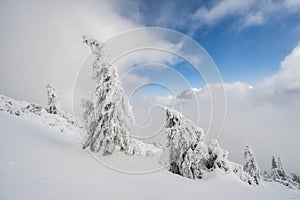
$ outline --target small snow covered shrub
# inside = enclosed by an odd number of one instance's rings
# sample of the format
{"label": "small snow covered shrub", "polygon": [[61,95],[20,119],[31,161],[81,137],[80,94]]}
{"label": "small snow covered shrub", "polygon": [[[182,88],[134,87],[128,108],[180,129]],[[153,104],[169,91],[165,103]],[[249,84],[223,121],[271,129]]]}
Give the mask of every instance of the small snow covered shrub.
{"label": "small snow covered shrub", "polygon": [[237,163],[233,163],[233,161],[231,164],[233,173],[241,180],[244,182],[248,183],[250,185],[256,184],[254,179],[249,174],[243,170],[243,166]]}
{"label": "small snow covered shrub", "polygon": [[269,182],[273,181],[272,180],[272,178],[270,174],[265,170],[262,177],[264,181]]}

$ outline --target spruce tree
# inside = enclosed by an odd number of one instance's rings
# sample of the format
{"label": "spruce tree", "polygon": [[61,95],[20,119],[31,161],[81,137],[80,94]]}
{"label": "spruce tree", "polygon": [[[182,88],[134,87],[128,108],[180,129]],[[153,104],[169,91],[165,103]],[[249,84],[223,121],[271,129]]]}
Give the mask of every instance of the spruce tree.
{"label": "spruce tree", "polygon": [[105,54],[104,45],[96,40],[84,36],[83,38],[85,43],[90,47],[95,56],[95,60],[93,64],[93,78],[96,82],[96,87],[94,91],[94,95],[92,100],[85,101],[84,106],[85,110],[83,118],[84,118],[87,132],[87,137],[83,145],[83,149],[89,147],[92,152],[99,152],[103,155],[111,154],[117,149],[127,153],[133,153],[133,148],[131,144],[130,133],[130,126],[133,120],[133,116],[129,102],[121,86],[118,73],[117,68],[106,61]]}
{"label": "spruce tree", "polygon": [[261,173],[258,165],[255,159],[254,154],[251,147],[247,145],[246,146],[244,152],[244,154],[245,162],[243,167],[244,171],[248,173],[254,180],[257,185],[258,185],[261,179]]}
{"label": "spruce tree", "polygon": [[46,87],[47,94],[48,100],[48,104],[46,108],[47,112],[51,114],[58,114],[60,112],[59,103],[59,98],[57,94],[57,92],[53,85],[49,84],[47,84]]}

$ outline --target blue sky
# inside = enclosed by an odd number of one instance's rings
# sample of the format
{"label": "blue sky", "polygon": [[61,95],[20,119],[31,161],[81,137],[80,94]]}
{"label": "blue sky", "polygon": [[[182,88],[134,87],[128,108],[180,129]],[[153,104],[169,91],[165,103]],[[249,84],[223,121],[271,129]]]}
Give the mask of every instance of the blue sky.
{"label": "blue sky", "polygon": [[280,63],[284,58],[300,41],[300,14],[299,10],[300,4],[298,1],[264,1],[250,0],[240,1],[236,0],[210,1],[200,1],[196,0],[186,1],[152,1],[143,0],[139,1],[132,1],[119,5],[119,12],[124,16],[148,26],[156,26],[174,29],[186,34],[193,38],[203,46],[211,56],[217,65],[225,82],[241,81],[251,85],[261,81],[267,76],[274,74],[280,67]]}
{"label": "blue sky", "polygon": [[[300,40],[300,0],[266,0],[262,1],[256,0],[213,0],[209,1],[157,0],[115,0],[109,1],[103,0],[71,1],[58,2],[46,1],[41,2],[33,0],[21,1],[6,0],[0,2],[0,35],[2,36],[0,52],[0,65],[2,73],[0,75],[0,91],[10,96],[37,102],[45,102],[44,96],[30,91],[44,91],[43,86],[50,82],[59,87],[62,92],[71,96],[72,87],[79,67],[89,53],[89,49],[82,44],[81,35],[86,34],[91,35],[103,41],[121,32],[140,27],[155,26],[173,29],[188,35],[197,41],[205,48],[217,65],[225,82],[229,83],[239,81],[252,85],[259,83],[265,78],[276,73],[280,67],[280,63],[298,44]],[[70,105],[71,100],[68,96],[69,100],[65,100],[63,105]],[[186,69],[182,63],[176,69]],[[18,85],[25,86],[21,91]],[[194,84],[195,88],[202,85]],[[194,80],[191,74],[190,79]]]}

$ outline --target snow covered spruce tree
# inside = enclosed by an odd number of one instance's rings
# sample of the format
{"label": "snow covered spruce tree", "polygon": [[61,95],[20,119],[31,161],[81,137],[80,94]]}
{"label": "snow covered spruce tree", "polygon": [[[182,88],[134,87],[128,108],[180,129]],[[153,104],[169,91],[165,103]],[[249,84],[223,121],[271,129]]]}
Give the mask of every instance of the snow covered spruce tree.
{"label": "snow covered spruce tree", "polygon": [[245,164],[244,162],[243,170],[249,174],[254,180],[257,185],[260,183],[261,179],[261,174],[260,169],[255,159],[254,154],[251,147],[248,145],[246,145],[245,148],[244,152]]}
{"label": "snow covered spruce tree", "polygon": [[134,153],[134,150],[130,136],[130,125],[133,120],[133,116],[129,102],[121,86],[121,85],[116,67],[109,64],[106,60],[104,48],[104,45],[98,41],[84,36],[83,38],[84,42],[90,47],[95,57],[95,60],[93,64],[93,78],[96,82],[96,86],[93,97],[93,100],[88,100],[83,103],[86,110],[83,115],[87,132],[87,137],[83,144],[83,148],[89,147],[92,152],[99,152],[103,155],[108,155],[113,153],[116,148],[126,153]]}
{"label": "snow covered spruce tree", "polygon": [[46,108],[47,112],[51,114],[58,114],[60,112],[59,103],[59,98],[57,94],[57,92],[54,86],[50,84],[48,84],[47,83],[46,88],[48,99],[48,104]]}
{"label": "snow covered spruce tree", "polygon": [[169,171],[173,173],[181,175],[188,178],[201,178],[202,173],[201,169],[205,167],[207,158],[207,146],[203,142],[204,133],[202,129],[198,127],[190,120],[186,118],[179,112],[175,110],[162,106],[162,108],[166,113],[166,120],[165,127],[168,141],[167,146],[169,154],[169,162],[170,166]]}

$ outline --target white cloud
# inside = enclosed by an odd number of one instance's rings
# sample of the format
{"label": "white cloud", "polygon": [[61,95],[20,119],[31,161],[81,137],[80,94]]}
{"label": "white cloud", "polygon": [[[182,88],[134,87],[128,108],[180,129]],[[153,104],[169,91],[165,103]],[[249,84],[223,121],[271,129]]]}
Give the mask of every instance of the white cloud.
{"label": "white cloud", "polygon": [[[46,97],[44,94],[44,86],[48,83],[53,83],[57,88],[62,100],[62,105],[66,110],[71,111],[72,91],[77,72],[90,52],[89,48],[83,44],[81,36],[85,34],[93,36],[102,41],[106,40],[124,31],[142,26],[142,25],[131,21],[116,12],[114,3],[118,3],[117,1],[91,0],[84,1],[76,0],[71,3],[63,1],[58,2],[46,1],[41,2],[33,0],[24,2],[14,1],[2,1],[0,4],[0,34],[2,38],[0,50],[0,92],[17,99],[25,100],[42,104],[46,104]],[[162,48],[170,48],[175,45],[157,35],[153,35],[144,31],[143,33],[127,38],[117,45],[118,49],[110,52],[117,53],[125,49],[140,45],[144,41]],[[142,60],[146,61],[153,60],[159,62],[174,62],[172,54],[160,53],[147,54],[137,53],[131,57],[127,55],[122,64],[128,66],[132,64],[138,63]],[[86,77],[91,77],[87,73]]]}
{"label": "white cloud", "polygon": [[120,79],[122,83],[122,86],[127,94],[131,94],[136,89],[138,89],[138,87],[142,87],[141,86],[150,82],[150,79],[146,76],[142,76],[142,77],[135,75],[137,74],[131,73],[127,73],[122,76],[121,77]]}
{"label": "white cloud", "polygon": [[[246,142],[254,147],[259,164],[265,169],[269,169],[271,155],[277,155],[282,156],[286,169],[292,172],[300,173],[299,168],[300,162],[298,158],[299,133],[300,127],[299,121],[300,105],[300,44],[281,62],[281,68],[278,72],[261,83],[252,87],[241,82],[237,82],[223,85],[225,89],[227,98],[227,107],[226,122],[220,142],[225,148],[229,150],[231,159],[242,162],[242,156],[243,146]],[[183,114],[192,119],[196,124],[199,118],[200,118],[200,124],[206,131],[209,125],[211,116],[211,111],[210,96],[208,91],[218,94],[222,89],[219,84],[209,84],[207,87],[198,89],[193,88],[183,92],[177,96],[180,104],[176,100],[175,96],[157,97],[146,102],[155,104],[162,103],[182,110]],[[200,110],[200,117],[197,109],[195,94],[197,96]]]}
{"label": "white cloud", "polygon": [[[114,64],[118,66],[119,68],[119,72],[122,74],[132,69],[133,66],[141,66],[145,64],[149,64],[151,63],[159,65],[160,64],[171,65],[175,65],[180,59],[175,55],[170,53],[163,50],[151,49],[146,49],[140,49],[136,51],[134,51],[117,60]],[[157,43],[160,41],[158,40],[159,41],[155,41],[154,40],[152,44]],[[143,66],[144,69],[148,66]],[[165,47],[166,49],[170,47]]]}
{"label": "white cloud", "polygon": [[300,0],[275,1],[270,1],[248,0],[241,1],[237,0],[225,0],[221,1],[217,1],[216,4],[209,8],[203,6],[197,9],[190,17],[195,21],[195,25],[194,30],[204,25],[213,26],[217,24],[221,21],[230,17],[236,18],[239,23],[237,23],[239,29],[247,27],[261,25],[268,21],[272,19],[272,15],[281,11],[288,13],[298,11],[300,7]]}
{"label": "white cloud", "polygon": [[49,82],[54,84],[61,95],[63,106],[70,110],[71,102],[72,87],[77,71],[84,60],[89,53],[89,49],[82,43],[81,35],[85,34],[94,35],[101,39],[105,39],[124,30],[136,27],[138,25],[119,16],[113,11],[108,3],[104,1],[97,1],[90,0],[86,1],[59,2],[45,1],[2,1],[0,7],[0,34],[2,38],[0,52],[0,92],[6,94],[15,98],[43,104],[47,102],[44,93],[44,85]]}
{"label": "white cloud", "polygon": [[300,8],[300,0],[288,0],[284,1],[286,7],[291,10],[294,11],[298,11]]}
{"label": "white cloud", "polygon": [[249,26],[259,25],[263,24],[265,19],[264,18],[263,14],[260,12],[256,12],[258,13],[250,13],[246,16],[244,24],[244,26],[248,27],[246,26]]}
{"label": "white cloud", "polygon": [[210,9],[208,9],[205,7],[201,7],[193,14],[193,18],[198,20],[201,26],[202,25],[213,25],[215,24],[226,17],[230,15],[238,15],[242,14],[246,12],[255,4],[255,0],[247,0],[243,1],[235,0],[223,0],[218,3]]}
{"label": "white cloud", "polygon": [[266,78],[264,82],[259,86],[262,87],[270,93],[274,94],[277,93],[291,92],[296,91],[294,92],[299,92],[300,86],[300,44],[295,48],[294,48],[292,52],[282,61],[281,66],[279,72],[270,77]]}

